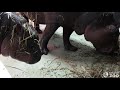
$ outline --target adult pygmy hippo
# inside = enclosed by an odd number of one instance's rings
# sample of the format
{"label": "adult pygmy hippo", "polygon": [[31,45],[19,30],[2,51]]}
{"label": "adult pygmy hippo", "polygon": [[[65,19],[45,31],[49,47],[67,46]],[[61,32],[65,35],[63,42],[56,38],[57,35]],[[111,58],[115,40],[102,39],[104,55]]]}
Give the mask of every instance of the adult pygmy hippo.
{"label": "adult pygmy hippo", "polygon": [[31,64],[33,64],[37,62],[41,59],[41,53],[38,43],[39,39],[33,27],[28,22],[20,13],[14,12],[1,12],[0,15],[0,54],[2,54],[4,56],[11,56],[11,57],[20,61],[25,62]]}
{"label": "adult pygmy hippo", "polygon": [[87,40],[91,42],[95,46],[96,50],[102,53],[109,54],[118,51],[119,47],[118,42],[119,30],[119,21],[118,23],[116,18],[119,16],[119,15],[113,12],[36,12],[41,14],[38,15],[41,15],[42,18],[37,19],[37,23],[38,21],[41,25],[42,23],[46,24],[46,27],[43,33],[42,40],[41,38],[40,44],[41,52],[44,54],[48,54],[49,50],[48,51],[47,45],[49,41],[49,40],[57,29],[61,26],[62,26],[64,30],[63,31],[63,37],[64,45],[65,49],[72,51],[76,51],[78,49],[72,45],[71,44],[69,40],[69,38],[73,31],[74,31],[79,35],[80,35],[84,34],[86,39]]}

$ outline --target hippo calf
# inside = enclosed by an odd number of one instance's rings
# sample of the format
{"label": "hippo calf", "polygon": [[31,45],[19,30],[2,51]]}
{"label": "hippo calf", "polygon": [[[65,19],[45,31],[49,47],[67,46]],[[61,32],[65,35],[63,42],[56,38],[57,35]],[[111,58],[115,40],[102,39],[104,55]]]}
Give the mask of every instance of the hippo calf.
{"label": "hippo calf", "polygon": [[63,27],[63,38],[64,46],[66,50],[75,51],[77,50],[77,47],[73,46],[70,42],[69,40],[70,36],[74,30],[78,35],[80,35],[84,34],[86,39],[92,43],[96,49],[98,51],[102,53],[107,54],[113,53],[117,51],[118,51],[119,47],[118,42],[119,30],[119,24],[116,20],[118,19],[116,19],[118,15],[112,12],[37,12],[39,16],[39,18],[35,21],[40,24],[46,24],[46,27],[43,33],[40,43],[41,53],[47,55],[49,51],[47,47],[47,45],[50,39],[57,29],[61,26]]}

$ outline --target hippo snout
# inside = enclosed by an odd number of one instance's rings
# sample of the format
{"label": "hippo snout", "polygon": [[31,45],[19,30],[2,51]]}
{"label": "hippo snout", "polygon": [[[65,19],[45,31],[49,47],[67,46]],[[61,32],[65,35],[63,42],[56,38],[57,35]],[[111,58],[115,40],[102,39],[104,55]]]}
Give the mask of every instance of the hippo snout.
{"label": "hippo snout", "polygon": [[29,63],[28,61],[29,64],[34,64],[40,61],[42,54],[40,50],[38,50],[33,53],[32,54],[32,59]]}

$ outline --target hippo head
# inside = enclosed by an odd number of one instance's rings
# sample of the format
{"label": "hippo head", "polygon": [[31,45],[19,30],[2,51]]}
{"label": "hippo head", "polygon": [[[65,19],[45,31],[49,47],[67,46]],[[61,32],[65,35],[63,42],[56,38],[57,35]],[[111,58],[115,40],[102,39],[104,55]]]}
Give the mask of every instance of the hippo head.
{"label": "hippo head", "polygon": [[111,14],[109,13],[110,14],[105,13],[105,15],[103,15],[96,20],[92,22],[92,23],[88,25],[85,31],[85,35],[84,33],[86,40],[87,40],[91,42],[96,49],[98,51],[104,54],[112,54],[118,51],[119,49],[118,36],[119,38],[119,27],[117,23],[115,21],[112,12]]}
{"label": "hippo head", "polygon": [[25,62],[31,64],[33,64],[37,62],[41,59],[41,53],[38,42],[39,40],[39,38],[36,31],[33,26],[29,24],[28,20],[25,18],[24,17],[24,16],[17,12],[18,13],[14,12],[2,12],[0,18],[1,16],[0,23],[0,32],[2,32],[1,34],[3,38],[2,39],[0,43],[1,43],[1,54],[5,56],[9,56],[9,55],[13,58],[17,59],[17,60]]}

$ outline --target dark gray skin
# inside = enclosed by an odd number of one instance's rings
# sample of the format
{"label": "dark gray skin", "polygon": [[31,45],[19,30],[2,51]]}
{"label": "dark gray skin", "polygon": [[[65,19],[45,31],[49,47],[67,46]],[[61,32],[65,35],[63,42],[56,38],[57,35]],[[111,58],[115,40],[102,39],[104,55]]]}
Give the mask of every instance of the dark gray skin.
{"label": "dark gray skin", "polygon": [[[47,47],[47,45],[50,39],[57,29],[61,26],[63,27],[63,37],[64,47],[66,50],[75,51],[77,50],[77,47],[73,46],[70,42],[69,38],[73,31],[74,31],[79,35],[85,34],[85,36],[86,40],[91,41],[95,47],[97,51],[101,52],[102,53],[109,54],[113,52],[115,52],[119,49],[118,42],[118,34],[119,34],[118,30],[118,26],[119,22],[117,22],[115,18],[120,15],[115,14],[117,13],[109,12],[36,12],[41,14],[39,14],[41,18],[37,19],[36,22],[40,24],[46,24],[46,27],[43,33],[43,35],[40,42],[41,53],[47,55],[49,51]],[[109,45],[105,43],[109,43],[111,45]],[[102,40],[103,40],[103,42],[99,42]],[[94,32],[94,31],[98,31],[99,32]],[[99,38],[97,37],[98,35],[99,37]],[[96,38],[96,40],[93,39]],[[114,27],[111,27],[112,26]],[[100,33],[102,34],[99,34]]]}

